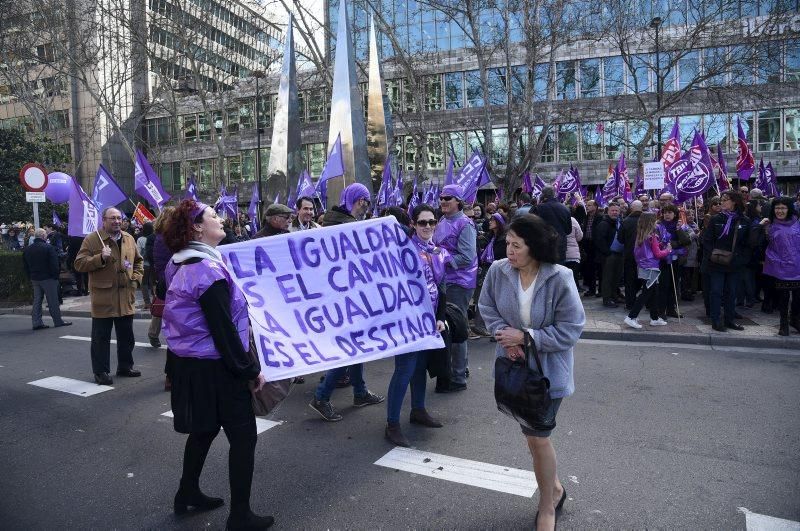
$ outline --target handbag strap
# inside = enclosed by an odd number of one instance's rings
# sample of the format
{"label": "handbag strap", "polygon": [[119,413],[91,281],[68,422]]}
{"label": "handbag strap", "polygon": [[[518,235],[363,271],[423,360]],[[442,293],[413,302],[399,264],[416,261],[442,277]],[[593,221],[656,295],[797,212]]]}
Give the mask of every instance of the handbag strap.
{"label": "handbag strap", "polygon": [[733,253],[734,252],[737,240],[739,220],[738,217],[733,221],[733,228],[734,234],[732,242],[731,252]]}
{"label": "handbag strap", "polygon": [[524,346],[526,358],[526,363],[530,366],[530,357],[532,353],[536,363],[538,370],[540,374],[544,375],[540,359],[533,339],[528,332],[525,332],[524,337]]}

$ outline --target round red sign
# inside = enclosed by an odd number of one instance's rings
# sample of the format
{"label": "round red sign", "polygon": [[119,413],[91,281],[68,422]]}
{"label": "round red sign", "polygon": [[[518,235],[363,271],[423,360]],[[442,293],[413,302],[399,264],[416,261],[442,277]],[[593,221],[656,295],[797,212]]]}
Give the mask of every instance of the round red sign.
{"label": "round red sign", "polygon": [[20,182],[25,189],[30,192],[41,192],[46,188],[48,181],[47,170],[41,165],[37,163],[27,163],[21,170],[19,176]]}

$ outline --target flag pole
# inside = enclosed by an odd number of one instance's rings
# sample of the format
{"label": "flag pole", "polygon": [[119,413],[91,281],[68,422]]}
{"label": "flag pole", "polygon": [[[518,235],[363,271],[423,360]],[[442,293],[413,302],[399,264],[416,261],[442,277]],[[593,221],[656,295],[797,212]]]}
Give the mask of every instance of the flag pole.
{"label": "flag pole", "polygon": [[670,261],[670,267],[673,285],[673,289],[675,298],[676,306],[676,312],[678,316],[678,321],[680,325],[681,318],[682,314],[680,312],[678,299],[677,288],[675,281],[674,269],[673,265],[673,261]]}

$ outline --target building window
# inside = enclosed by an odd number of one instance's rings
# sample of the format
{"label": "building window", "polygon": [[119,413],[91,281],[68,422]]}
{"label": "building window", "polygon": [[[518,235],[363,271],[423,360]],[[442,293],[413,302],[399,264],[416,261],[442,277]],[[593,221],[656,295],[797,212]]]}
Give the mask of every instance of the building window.
{"label": "building window", "polygon": [[525,101],[525,92],[528,69],[524,64],[519,66],[515,66],[511,68],[510,84],[511,102],[514,103],[521,103]]}
{"label": "building window", "polygon": [[504,166],[507,164],[509,153],[509,137],[507,128],[496,128],[492,130],[492,166]]}
{"label": "building window", "polygon": [[508,100],[507,95],[507,85],[506,68],[492,68],[487,71],[488,77],[488,88],[489,92],[488,97],[490,105],[506,105]]}
{"label": "building window", "polygon": [[227,172],[229,183],[235,183],[240,181],[242,176],[241,169],[241,158],[238,154],[237,156],[226,157]]}
{"label": "building window", "polygon": [[223,111],[212,111],[212,123],[214,127],[214,133],[216,137],[221,137],[224,132],[224,116]]}
{"label": "building window", "polygon": [[255,150],[243,150],[241,153],[241,159],[242,163],[241,168],[241,174],[242,182],[254,182],[256,179],[256,175]]}
{"label": "building window", "polygon": [[197,175],[202,188],[209,190],[212,189],[214,181],[214,169],[216,161],[215,159],[204,159],[199,161],[198,162],[198,166]]}
{"label": "building window", "polygon": [[562,124],[558,126],[558,145],[559,161],[564,162],[577,160],[578,149],[577,130],[577,124]]}
{"label": "building window", "polygon": [[473,70],[465,72],[465,79],[467,103],[468,108],[480,107],[484,106],[484,97],[480,77],[480,72],[477,70]]}
{"label": "building window", "polygon": [[[681,147],[682,151],[689,150],[692,143],[695,131],[702,131],[701,124],[701,117],[698,115],[690,115],[688,116],[680,116],[678,120],[681,134]],[[667,134],[668,135],[670,131],[668,126],[664,126],[666,121],[662,118],[662,135]],[[666,133],[664,131],[666,128]]]}
{"label": "building window", "polygon": [[711,87],[722,87],[727,85],[727,74],[725,66],[727,59],[727,49],[724,47],[717,47],[713,48],[707,48],[702,50],[703,58],[703,69],[704,85]]}
{"label": "building window", "polygon": [[[605,149],[605,159],[610,160],[617,160],[625,151],[626,138],[625,129],[625,123],[621,121],[602,122],[603,138]],[[634,140],[632,137],[631,144],[634,144]]]}
{"label": "building window", "polygon": [[324,166],[326,154],[326,143],[313,143],[308,145],[308,151],[307,164],[308,170],[311,175],[320,175]]}
{"label": "building window", "polygon": [[723,152],[727,150],[729,136],[728,123],[728,115],[724,114],[703,115],[703,129],[705,136],[706,143],[710,150],[715,151],[711,154],[716,157],[715,152],[717,145],[721,145]]}
{"label": "building window", "polygon": [[324,89],[308,90],[307,108],[308,106],[308,122],[321,122],[327,120],[329,108],[329,99]]}
{"label": "building window", "polygon": [[42,119],[40,125],[40,130],[44,132],[59,130],[68,129],[70,125],[69,120],[69,112],[65,110],[58,111],[54,111],[48,114],[47,117]]}
{"label": "building window", "polygon": [[784,109],[784,130],[785,140],[784,149],[793,151],[800,150],[800,109]]}
{"label": "building window", "polygon": [[621,56],[608,57],[603,59],[603,68],[604,96],[611,96],[623,94],[625,89],[624,80],[624,64]]}
{"label": "building window", "polygon": [[404,138],[404,170],[408,172],[415,170],[415,161],[417,153],[417,147],[415,144],[414,139],[412,135],[406,135]]}
{"label": "building window", "polygon": [[687,53],[678,59],[678,90],[683,89],[697,82],[700,73],[699,66],[699,56],[697,51],[693,51]]}
{"label": "building window", "polygon": [[731,47],[729,52],[730,76],[732,85],[749,85],[753,83],[753,66],[751,48],[742,45]]}
{"label": "building window", "polygon": [[55,59],[55,51],[54,47],[52,43],[45,43],[36,47],[36,51],[38,60],[45,63],[52,63]]}
{"label": "building window", "polygon": [[440,75],[435,75],[431,76],[425,76],[423,79],[425,90],[425,109],[428,111],[436,111],[442,109],[442,80]]}
{"label": "building window", "polygon": [[444,145],[442,133],[432,133],[427,135],[427,168],[433,170],[439,170],[444,168]]}
{"label": "building window", "polygon": [[581,131],[581,150],[582,160],[600,160],[602,156],[603,123],[585,123],[580,125]]}
{"label": "building window", "polygon": [[575,99],[576,95],[576,84],[575,61],[563,61],[556,63],[556,99],[563,100]]}
{"label": "building window", "polygon": [[227,112],[227,130],[228,134],[235,135],[239,133],[240,124],[239,120],[240,116],[240,110],[237,106],[236,108],[228,109]]}
{"label": "building window", "polygon": [[781,142],[780,127],[781,119],[779,110],[758,111],[758,151],[776,151],[780,150]]}
{"label": "building window", "polygon": [[785,82],[795,82],[800,81],[800,40],[787,40],[786,45]]}
{"label": "building window", "polygon": [[754,142],[754,127],[755,113],[751,112],[744,112],[731,116],[731,131],[732,141],[730,147],[730,153],[737,153],[738,145],[738,124],[740,124],[744,133],[746,141],[751,150],[755,149]]}
{"label": "building window", "polygon": [[444,75],[445,83],[445,109],[460,109],[464,107],[464,102],[463,72],[445,73]]}
{"label": "building window", "polygon": [[254,112],[252,103],[243,103],[239,105],[239,122],[241,129],[251,129],[253,126],[253,114]]}
{"label": "building window", "polygon": [[270,128],[272,124],[271,113],[271,96],[263,96],[258,99],[258,114],[259,112],[258,121],[258,128],[263,129]]}
{"label": "building window", "polygon": [[384,82],[385,86],[385,90],[393,113],[401,113],[400,100],[400,79],[389,79]]}
{"label": "building window", "polygon": [[467,132],[467,157],[471,156],[473,151],[477,151],[483,153],[487,152],[486,151],[484,139],[484,132],[481,130],[473,130]]}
{"label": "building window", "polygon": [[650,92],[650,82],[649,77],[652,67],[651,63],[652,57],[649,55],[634,55],[629,58],[630,63],[628,66],[628,84],[629,88],[628,92],[632,94],[639,93],[645,93]]}
{"label": "building window", "polygon": [[767,83],[772,84],[781,82],[781,64],[782,52],[781,47],[782,41],[766,41],[758,44],[756,48],[756,83]]}
{"label": "building window", "polygon": [[590,98],[600,96],[600,59],[585,59],[580,62],[580,92],[582,98]]}
{"label": "building window", "polygon": [[534,101],[543,101],[548,99],[551,78],[550,73],[550,67],[549,63],[544,63],[535,65],[534,74],[533,87],[534,93],[533,97]]}
{"label": "building window", "polygon": [[465,133],[462,131],[448,132],[448,144],[447,149],[450,154],[448,154],[448,165],[449,163],[449,157],[454,155],[455,159],[454,165],[459,167],[466,158],[466,142]]}
{"label": "building window", "polygon": [[548,128],[547,132],[543,132],[543,126],[534,126],[533,131],[533,136],[530,141],[535,145],[539,142],[541,136],[545,135],[544,141],[540,156],[540,162],[544,163],[555,162],[555,142],[553,136],[552,127]]}

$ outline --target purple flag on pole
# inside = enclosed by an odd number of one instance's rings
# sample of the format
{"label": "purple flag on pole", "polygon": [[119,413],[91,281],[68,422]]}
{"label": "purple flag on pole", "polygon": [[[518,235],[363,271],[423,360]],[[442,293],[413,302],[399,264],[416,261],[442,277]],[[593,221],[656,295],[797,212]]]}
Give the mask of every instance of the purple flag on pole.
{"label": "purple flag on pole", "polygon": [[231,219],[235,221],[238,219],[238,187],[235,186],[232,194],[228,194],[224,185],[220,189],[220,196],[214,207],[217,212],[221,217]]}
{"label": "purple flag on pole", "polygon": [[301,197],[313,197],[315,193],[315,188],[312,182],[311,177],[307,170],[303,170],[298,179],[298,184],[296,190],[296,195],[298,199]]}
{"label": "purple flag on pole", "polygon": [[342,149],[341,134],[339,134],[329,154],[318,181],[317,186],[319,188],[320,182],[324,182],[330,179],[344,175],[345,171],[343,159]]}
{"label": "purple flag on pole", "polygon": [[663,147],[662,152],[660,155],[660,159],[666,170],[681,157],[681,145],[679,123],[677,119],[674,124],[669,137]]}
{"label": "purple flag on pole", "polygon": [[72,182],[73,186],[70,191],[69,206],[68,236],[85,236],[99,229],[100,227],[101,209],[96,206],[77,182],[73,178]]}
{"label": "purple flag on pole", "polygon": [[250,226],[251,235],[255,234],[260,228],[260,223],[258,209],[258,204],[260,200],[258,188],[258,182],[253,183],[251,198],[248,209],[248,215],[251,221]]}
{"label": "purple flag on pole", "polygon": [[327,181],[318,180],[315,190],[320,201],[321,206],[324,213],[327,208]]}
{"label": "purple flag on pole", "polygon": [[415,174],[414,178],[411,197],[408,204],[408,213],[410,217],[414,209],[419,203],[419,199],[417,190],[418,184],[418,176]]}
{"label": "purple flag on pole", "polygon": [[609,166],[608,176],[602,188],[602,194],[604,205],[618,194],[619,184],[619,177],[617,168]]}
{"label": "purple flag on pole", "polygon": [[450,154],[450,158],[448,164],[447,171],[445,177],[445,185],[454,184],[454,154],[451,149]]}
{"label": "purple flag on pole", "polygon": [[775,176],[775,172],[770,162],[765,166],[762,158],[759,163],[759,173],[754,187],[760,189],[766,197],[773,197],[777,196],[777,185]]}
{"label": "purple flag on pole", "polygon": [[532,184],[530,172],[526,170],[523,176],[522,185],[522,191],[531,195],[533,191],[533,184]]}
{"label": "purple flag on pole", "polygon": [[148,162],[142,151],[137,150],[135,164],[135,191],[152,205],[160,211],[161,207],[172,197],[164,191],[159,178]]}
{"label": "purple flag on pole", "polygon": [[638,199],[638,196],[647,194],[644,187],[643,177],[641,171],[641,166],[637,170],[635,177],[635,194]]}
{"label": "purple flag on pole", "polygon": [[532,185],[532,189],[531,194],[533,198],[538,198],[546,184],[541,177],[537,174],[535,174],[535,178]]}
{"label": "purple flag on pole", "polygon": [[768,162],[765,170],[770,186],[770,192],[773,197],[779,197],[780,195],[777,182],[777,174],[772,165],[771,162]]}
{"label": "purple flag on pole", "polygon": [[558,192],[561,201],[576,192],[580,192],[582,186],[580,176],[578,169],[570,165],[569,170],[561,176],[559,183]]}
{"label": "purple flag on pole", "polygon": [[[689,163],[681,165],[680,170],[675,172],[674,184],[676,192],[676,202],[681,203],[696,197],[702,196],[712,185],[714,181],[710,153],[702,135],[695,131],[691,148],[687,153]],[[683,156],[680,161],[685,161]]]}
{"label": "purple flag on pole", "polygon": [[617,191],[616,195],[625,198],[629,186],[627,165],[624,153],[623,155],[622,153],[616,167],[617,179]]}
{"label": "purple flag on pole", "polygon": [[402,166],[398,169],[398,174],[395,186],[387,203],[387,206],[398,206],[402,205],[403,201],[403,177]]}
{"label": "purple flag on pole", "polygon": [[753,155],[747,143],[746,136],[742,127],[740,119],[737,116],[738,140],[738,154],[736,166],[738,178],[741,180],[749,180],[751,177],[755,169],[755,164]]}
{"label": "purple flag on pole", "polygon": [[108,170],[101,164],[97,170],[94,185],[92,196],[92,200],[101,210],[107,207],[113,207],[117,205],[128,198],[114,179]]}
{"label": "purple flag on pole", "polygon": [[594,199],[597,204],[599,208],[605,207],[607,203],[603,194],[603,186],[598,185],[595,189]]}
{"label": "purple flag on pole", "polygon": [[477,194],[477,189],[490,181],[488,174],[485,170],[486,161],[478,151],[474,151],[460,171],[458,175],[454,180],[454,184],[460,185],[464,191],[464,201],[470,203],[474,202]]}
{"label": "purple flag on pole", "polygon": [[189,180],[186,191],[184,195],[184,199],[188,199],[192,200],[196,202],[198,201],[196,181],[195,180],[195,175],[192,173]]}
{"label": "purple flag on pole", "polygon": [[63,225],[62,221],[58,215],[55,211],[53,211],[52,216],[52,222],[54,226],[58,227],[62,227]]}

